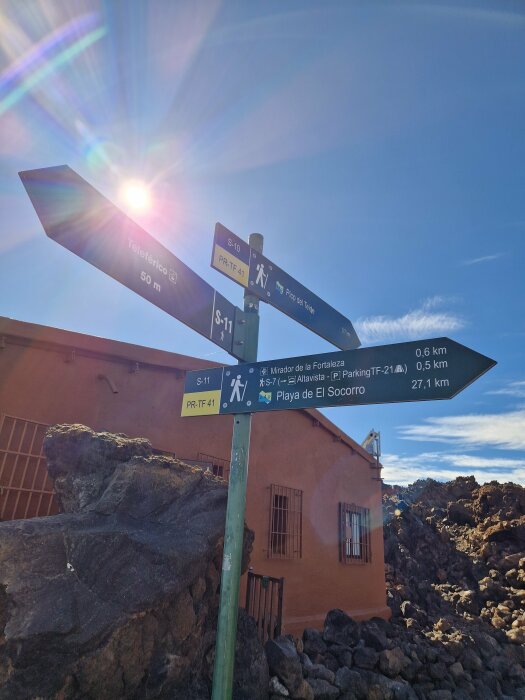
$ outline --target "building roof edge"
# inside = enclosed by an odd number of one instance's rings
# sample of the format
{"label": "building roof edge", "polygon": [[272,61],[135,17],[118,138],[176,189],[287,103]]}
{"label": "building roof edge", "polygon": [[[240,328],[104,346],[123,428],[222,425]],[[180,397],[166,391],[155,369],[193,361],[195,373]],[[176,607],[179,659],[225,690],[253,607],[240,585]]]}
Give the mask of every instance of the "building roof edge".
{"label": "building roof edge", "polygon": [[[189,371],[206,368],[225,366],[223,364],[172,352],[73,331],[66,330],[44,325],[16,320],[8,317],[0,316],[0,336],[19,338],[26,344],[36,348],[49,349],[58,347],[67,350],[82,350],[101,356],[111,357],[126,361],[182,371]],[[375,464],[373,457],[354,440],[315,408],[300,409],[337,438],[358,453],[370,463]]]}

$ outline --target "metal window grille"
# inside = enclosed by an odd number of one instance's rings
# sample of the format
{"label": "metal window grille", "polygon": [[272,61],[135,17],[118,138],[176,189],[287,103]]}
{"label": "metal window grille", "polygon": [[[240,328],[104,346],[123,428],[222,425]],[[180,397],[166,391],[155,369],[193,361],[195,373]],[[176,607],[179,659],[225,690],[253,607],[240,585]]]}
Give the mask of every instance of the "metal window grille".
{"label": "metal window grille", "polygon": [[212,472],[214,476],[224,479],[228,482],[230,467],[230,461],[226,459],[210,455],[206,453],[200,452],[197,455],[197,459],[191,459],[183,457],[178,457],[175,453],[153,448],[153,453],[164,456],[175,458],[189,465],[198,467],[206,471]]}
{"label": "metal window grille", "polygon": [[371,561],[369,509],[356,506],[355,504],[340,503],[339,508],[340,548],[340,561],[345,564],[352,563],[367,563]]}
{"label": "metal window grille", "polygon": [[51,515],[59,512],[59,508],[47,470],[42,450],[44,435],[49,425],[6,415],[0,415],[0,520],[9,520]]}
{"label": "metal window grille", "polygon": [[302,490],[295,489],[272,484],[270,488],[270,512],[268,558],[279,558],[294,559],[302,557],[302,506],[303,494]]}
{"label": "metal window grille", "polygon": [[226,459],[214,456],[201,452],[197,454],[198,460],[211,464],[211,470],[215,476],[217,476],[228,481],[229,479],[230,465],[230,461]]}

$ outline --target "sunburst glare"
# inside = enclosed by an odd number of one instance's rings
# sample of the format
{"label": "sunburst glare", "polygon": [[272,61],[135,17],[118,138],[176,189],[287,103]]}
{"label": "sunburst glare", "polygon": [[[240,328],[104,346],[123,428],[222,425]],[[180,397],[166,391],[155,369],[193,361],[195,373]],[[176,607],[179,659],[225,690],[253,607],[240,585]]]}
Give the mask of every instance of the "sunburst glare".
{"label": "sunburst glare", "polygon": [[123,182],[119,192],[119,198],[125,207],[132,210],[137,213],[146,213],[151,209],[152,203],[152,198],[149,186],[144,182],[139,179],[131,179]]}

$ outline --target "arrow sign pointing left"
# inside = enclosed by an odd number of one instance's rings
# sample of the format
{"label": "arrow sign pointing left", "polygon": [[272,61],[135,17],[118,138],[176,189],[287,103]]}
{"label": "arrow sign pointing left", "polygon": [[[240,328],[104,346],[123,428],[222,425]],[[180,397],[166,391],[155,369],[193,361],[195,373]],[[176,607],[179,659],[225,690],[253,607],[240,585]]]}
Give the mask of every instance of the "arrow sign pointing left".
{"label": "arrow sign pointing left", "polygon": [[368,348],[244,364],[234,367],[215,368],[187,373],[182,411],[183,416],[258,412],[262,411],[448,399],[452,398],[495,365],[495,361],[448,338],[437,338]]}
{"label": "arrow sign pointing left", "polygon": [[63,165],[18,173],[48,237],[82,258],[219,346],[238,359],[244,359],[244,345],[237,341],[236,331],[244,331],[245,314],[226,299],[152,236],[133,221],[68,166]]}

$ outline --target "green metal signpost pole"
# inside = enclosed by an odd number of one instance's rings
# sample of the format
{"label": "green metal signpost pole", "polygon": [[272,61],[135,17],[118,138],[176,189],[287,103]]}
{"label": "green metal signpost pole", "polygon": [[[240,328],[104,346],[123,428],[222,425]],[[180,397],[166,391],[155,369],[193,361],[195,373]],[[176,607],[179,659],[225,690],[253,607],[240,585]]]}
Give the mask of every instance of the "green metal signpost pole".
{"label": "green metal signpost pole", "polygon": [[[220,594],[220,601],[212,693],[212,700],[231,700],[232,694],[240,580],[243,543],[251,420],[251,414],[234,414],[230,472],[229,481]],[[245,342],[245,362],[253,362],[257,361],[259,315],[258,314],[258,298],[246,290],[244,294],[244,310],[246,314]],[[249,246],[260,253],[263,248],[263,237],[259,234],[250,234]]]}

